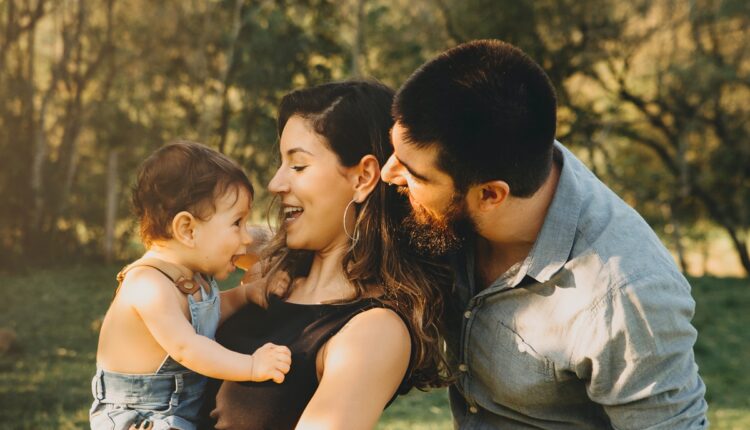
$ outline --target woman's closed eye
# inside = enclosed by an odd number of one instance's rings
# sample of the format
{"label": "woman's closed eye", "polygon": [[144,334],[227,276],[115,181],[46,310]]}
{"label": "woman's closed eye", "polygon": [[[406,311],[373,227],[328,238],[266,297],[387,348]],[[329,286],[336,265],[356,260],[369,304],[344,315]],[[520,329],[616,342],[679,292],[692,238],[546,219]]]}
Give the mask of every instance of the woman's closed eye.
{"label": "woman's closed eye", "polygon": [[294,165],[290,166],[290,168],[295,171],[300,172],[304,170],[307,166],[308,165]]}

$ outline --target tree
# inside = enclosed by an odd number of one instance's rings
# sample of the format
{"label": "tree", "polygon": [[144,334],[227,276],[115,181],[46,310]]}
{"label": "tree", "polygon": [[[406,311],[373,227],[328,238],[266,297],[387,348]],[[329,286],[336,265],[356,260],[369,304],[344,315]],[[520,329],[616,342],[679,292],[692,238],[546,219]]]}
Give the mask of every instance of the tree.
{"label": "tree", "polygon": [[615,136],[632,152],[637,147],[645,149],[664,171],[668,179],[649,185],[672,197],[673,216],[693,220],[704,216],[723,229],[732,241],[743,268],[750,275],[750,257],[747,244],[750,224],[750,109],[745,102],[750,96],[750,58],[748,26],[750,22],[750,9],[746,2],[705,0],[690,2],[661,2],[649,8],[647,20],[641,25],[634,25],[612,45],[609,59],[587,76],[599,89],[588,95],[590,104],[595,97],[606,97],[611,108],[601,113],[602,121],[610,125]]}

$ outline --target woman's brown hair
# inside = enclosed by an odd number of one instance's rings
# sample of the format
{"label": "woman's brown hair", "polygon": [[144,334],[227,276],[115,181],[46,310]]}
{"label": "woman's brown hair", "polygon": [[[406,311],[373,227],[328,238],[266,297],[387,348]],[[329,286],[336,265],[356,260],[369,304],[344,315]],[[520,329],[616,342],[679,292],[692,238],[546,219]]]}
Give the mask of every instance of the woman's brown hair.
{"label": "woman's brown hair", "polygon": [[[440,319],[444,306],[442,290],[451,281],[446,267],[411,250],[406,239],[401,240],[398,234],[402,219],[408,214],[409,206],[394,188],[380,182],[366,200],[356,207],[356,224],[359,236],[343,259],[343,272],[355,288],[355,299],[372,296],[374,285],[384,292],[378,299],[401,315],[407,324],[412,338],[412,354],[408,382],[419,389],[445,385],[449,378],[440,330]],[[326,84],[290,92],[281,100],[277,125],[279,137],[290,117],[299,116],[310,122],[316,133],[323,137],[342,165],[349,167],[356,165],[364,155],[374,154],[382,167],[393,151],[389,136],[393,122],[390,113],[394,92],[384,84],[368,81],[346,81]],[[279,229],[264,252],[264,261],[270,262],[263,270],[267,275],[280,270],[288,272],[291,279],[309,274],[313,251],[287,249],[283,215],[279,210]]]}

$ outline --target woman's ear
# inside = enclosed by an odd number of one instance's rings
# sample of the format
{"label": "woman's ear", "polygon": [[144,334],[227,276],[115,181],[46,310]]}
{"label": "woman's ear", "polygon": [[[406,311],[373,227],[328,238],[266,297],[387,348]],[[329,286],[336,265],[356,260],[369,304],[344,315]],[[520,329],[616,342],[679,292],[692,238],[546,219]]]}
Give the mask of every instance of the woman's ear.
{"label": "woman's ear", "polygon": [[355,168],[355,174],[354,178],[355,182],[354,194],[353,199],[358,203],[362,203],[378,184],[380,180],[380,165],[376,157],[372,154],[368,154],[363,157]]}
{"label": "woman's ear", "polygon": [[191,248],[195,246],[195,235],[196,219],[192,214],[186,211],[181,211],[173,218],[171,226],[172,228],[172,235],[174,239],[186,246]]}

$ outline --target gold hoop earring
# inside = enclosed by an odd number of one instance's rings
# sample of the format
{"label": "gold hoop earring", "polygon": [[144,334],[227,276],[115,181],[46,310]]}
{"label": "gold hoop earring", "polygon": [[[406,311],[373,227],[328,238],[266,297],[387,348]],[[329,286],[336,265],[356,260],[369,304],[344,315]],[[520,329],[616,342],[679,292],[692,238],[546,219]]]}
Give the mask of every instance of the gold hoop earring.
{"label": "gold hoop earring", "polygon": [[352,244],[356,243],[359,238],[358,224],[355,220],[354,234],[353,235],[348,232],[346,225],[346,220],[349,208],[356,202],[353,198],[347,205],[343,217],[343,225],[344,231],[347,236],[352,242]]}

